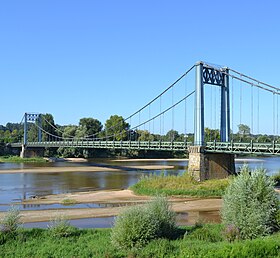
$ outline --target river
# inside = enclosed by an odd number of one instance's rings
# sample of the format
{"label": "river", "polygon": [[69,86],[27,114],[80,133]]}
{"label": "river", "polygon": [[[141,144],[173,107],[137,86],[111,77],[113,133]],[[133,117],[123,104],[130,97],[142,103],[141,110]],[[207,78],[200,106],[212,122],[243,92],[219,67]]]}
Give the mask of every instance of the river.
{"label": "river", "polygon": [[[17,169],[44,167],[57,167],[57,172],[47,173],[36,173],[36,168],[33,173],[16,173],[10,174],[8,173],[0,174],[0,211],[6,211],[13,203],[36,196],[41,196],[53,194],[99,190],[126,189],[137,182],[143,176],[153,173],[160,174],[160,173],[177,175],[185,171],[188,164],[187,160],[155,160],[129,161],[113,161],[106,159],[93,160],[86,162],[60,162],[33,164],[11,163],[0,163],[0,170]],[[262,157],[256,158],[236,159],[236,167],[237,171],[245,162],[252,168],[262,167],[266,169],[268,176],[278,172],[280,168],[280,157]],[[120,170],[114,171],[92,172],[67,172],[59,173],[59,168],[70,166],[82,167],[85,166],[101,166],[111,168],[117,168]],[[145,166],[147,165],[163,165],[174,166],[174,169],[156,170],[131,169],[125,166]],[[33,206],[21,205],[19,208],[23,210],[34,209],[47,209],[51,206]],[[97,226],[103,227],[105,225],[112,223],[112,219],[101,219]],[[85,228],[88,222],[93,225],[91,220],[81,220],[79,225],[85,223]],[[60,208],[61,204],[50,208]],[[89,207],[96,208],[93,203]],[[83,204],[79,205],[83,208]]]}

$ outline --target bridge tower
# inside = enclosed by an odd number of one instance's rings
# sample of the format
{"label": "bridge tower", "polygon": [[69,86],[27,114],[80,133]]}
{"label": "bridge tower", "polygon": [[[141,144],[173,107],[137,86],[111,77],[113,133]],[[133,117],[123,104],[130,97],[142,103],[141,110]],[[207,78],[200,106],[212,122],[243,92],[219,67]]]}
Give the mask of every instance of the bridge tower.
{"label": "bridge tower", "polygon": [[201,61],[196,63],[196,76],[195,99],[195,110],[194,133],[194,146],[189,147],[189,170],[198,181],[213,178],[222,178],[227,176],[228,174],[235,173],[234,160],[233,154],[209,154],[205,153],[204,123],[204,85],[208,84],[221,87],[221,96],[220,101],[221,105],[220,116],[220,138],[221,142],[226,142],[230,141],[230,118],[229,85],[229,72],[228,68],[215,68]]}
{"label": "bridge tower", "polygon": [[41,142],[42,140],[42,129],[41,131],[42,125],[42,119],[41,114],[33,113],[25,113],[24,116],[24,134],[22,148],[20,156],[23,158],[24,157],[26,157],[35,156],[34,152],[29,149],[27,149],[28,137],[28,123],[33,122],[31,123],[36,123],[37,121],[38,129],[38,142]]}
{"label": "bridge tower", "polygon": [[209,84],[221,87],[221,108],[220,112],[221,116],[220,127],[220,134],[221,142],[226,142],[230,141],[230,114],[229,91],[229,78],[228,74],[229,72],[227,68],[215,69],[217,68],[210,67],[206,64],[202,62],[198,62],[196,65],[196,79],[195,102],[195,120],[194,141],[194,145],[199,146],[204,146],[205,142],[204,141],[204,84]]}

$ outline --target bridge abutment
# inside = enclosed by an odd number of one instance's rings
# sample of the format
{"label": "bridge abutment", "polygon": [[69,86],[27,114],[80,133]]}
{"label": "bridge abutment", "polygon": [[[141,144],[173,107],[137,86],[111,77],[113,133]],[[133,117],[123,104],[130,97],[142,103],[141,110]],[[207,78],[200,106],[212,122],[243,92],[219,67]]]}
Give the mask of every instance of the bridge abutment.
{"label": "bridge abutment", "polygon": [[225,178],[232,174],[235,174],[234,154],[224,153],[205,153],[205,146],[189,146],[189,157],[188,170],[191,175],[198,181],[202,181],[210,179],[218,179]]}
{"label": "bridge abutment", "polygon": [[33,148],[27,148],[23,145],[22,144],[22,149],[20,153],[20,157],[23,158],[41,157],[43,157],[44,153],[44,148],[37,148],[31,149]]}

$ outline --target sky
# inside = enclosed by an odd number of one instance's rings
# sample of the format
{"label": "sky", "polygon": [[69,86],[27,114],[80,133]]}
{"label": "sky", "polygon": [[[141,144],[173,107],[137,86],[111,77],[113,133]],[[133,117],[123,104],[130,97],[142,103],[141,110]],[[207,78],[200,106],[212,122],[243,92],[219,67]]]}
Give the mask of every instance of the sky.
{"label": "sky", "polygon": [[[95,117],[103,123],[112,115],[117,114],[126,117],[143,106],[172,83],[196,62],[201,60],[211,63],[227,66],[265,82],[279,87],[280,33],[280,21],[279,16],[280,4],[279,0],[256,1],[246,0],[227,1],[149,0],[75,0],[24,0],[0,1],[0,83],[1,91],[0,114],[0,124],[4,125],[8,122],[20,122],[25,112],[48,113],[52,114],[57,124],[78,124],[81,117]],[[268,121],[264,118],[259,122],[264,131],[271,132],[271,126],[268,127]],[[240,118],[236,117],[236,124]]]}

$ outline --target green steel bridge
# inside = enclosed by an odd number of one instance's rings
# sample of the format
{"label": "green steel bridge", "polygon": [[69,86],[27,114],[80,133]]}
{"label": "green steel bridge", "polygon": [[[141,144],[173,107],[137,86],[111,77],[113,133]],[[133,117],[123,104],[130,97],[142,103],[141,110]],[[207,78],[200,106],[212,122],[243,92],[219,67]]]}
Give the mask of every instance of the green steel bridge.
{"label": "green steel bridge", "polygon": [[[24,118],[24,133],[23,142],[19,143],[11,143],[11,148],[20,148],[24,149],[69,147],[103,149],[122,149],[139,150],[172,151],[188,151],[191,146],[201,146],[206,153],[220,153],[243,154],[266,155],[280,155],[280,143],[273,141],[266,143],[262,143],[253,141],[249,142],[235,142],[231,139],[233,126],[243,122],[242,120],[243,110],[247,110],[248,116],[244,118],[245,123],[250,123],[251,129],[259,127],[259,120],[266,119],[270,115],[269,122],[271,123],[266,126],[272,130],[273,139],[277,139],[279,134],[278,129],[278,97],[280,94],[280,88],[278,88],[245,75],[227,67],[222,67],[202,62],[197,62],[179,78],[155,98],[128,117],[123,121],[130,122],[136,117],[137,122],[132,125],[126,132],[120,131],[110,135],[100,137],[97,133],[79,138],[72,136],[63,137],[63,132],[56,135],[47,131],[42,126],[42,118],[41,114],[33,113],[25,113]],[[194,142],[169,140],[151,141],[140,140],[134,137],[132,141],[131,134],[144,127],[151,133],[153,127],[158,126],[157,134],[162,136],[167,124],[166,118],[169,113],[170,115],[169,125],[172,130],[177,129],[174,125],[175,115],[185,123],[185,135],[190,134],[194,134]],[[218,128],[211,124],[218,115],[219,123],[219,141],[216,139],[210,142],[205,142],[205,120],[210,121],[210,127]],[[187,77],[193,71],[195,71],[194,82],[189,89],[185,89],[179,98],[175,102],[174,92],[177,85],[181,83],[182,79]],[[38,130],[38,141],[28,141],[28,125],[33,122]],[[163,101],[165,94],[169,94],[166,101],[171,100],[168,107],[163,108]],[[212,88],[218,89],[218,97],[213,97],[212,92]],[[128,134],[121,141],[113,140],[119,138],[118,135]],[[211,88],[211,92],[206,94],[206,85],[215,86]],[[260,118],[260,112],[266,109],[270,110]],[[48,121],[45,121],[58,132],[58,128],[53,124]],[[192,125],[193,131],[187,131],[187,123]],[[42,134],[49,137],[50,141],[42,140]],[[219,106],[219,110],[211,111],[215,106]],[[247,87],[247,92],[242,92],[243,88]],[[152,108],[157,109],[157,113],[152,112]],[[149,115],[144,117],[145,109]],[[264,102],[265,108],[259,107]],[[238,120],[236,117],[238,112],[240,116]],[[236,80],[239,84],[233,84]],[[105,128],[107,130],[116,128]],[[178,108],[181,105],[183,109]],[[139,119],[143,116],[143,120]]]}
{"label": "green steel bridge", "polygon": [[[141,150],[169,151],[186,151],[187,153],[189,147],[194,145],[192,142],[175,142],[153,141],[101,141],[79,140],[71,140],[66,141],[58,141],[36,142],[28,142],[27,148],[51,148],[68,147],[102,149],[118,149]],[[266,155],[280,155],[280,144],[275,142],[269,143],[258,143],[251,141],[250,143],[234,142],[205,142],[205,151],[212,153],[222,153],[243,154]],[[22,147],[22,143],[12,143],[10,147],[17,148]]]}

